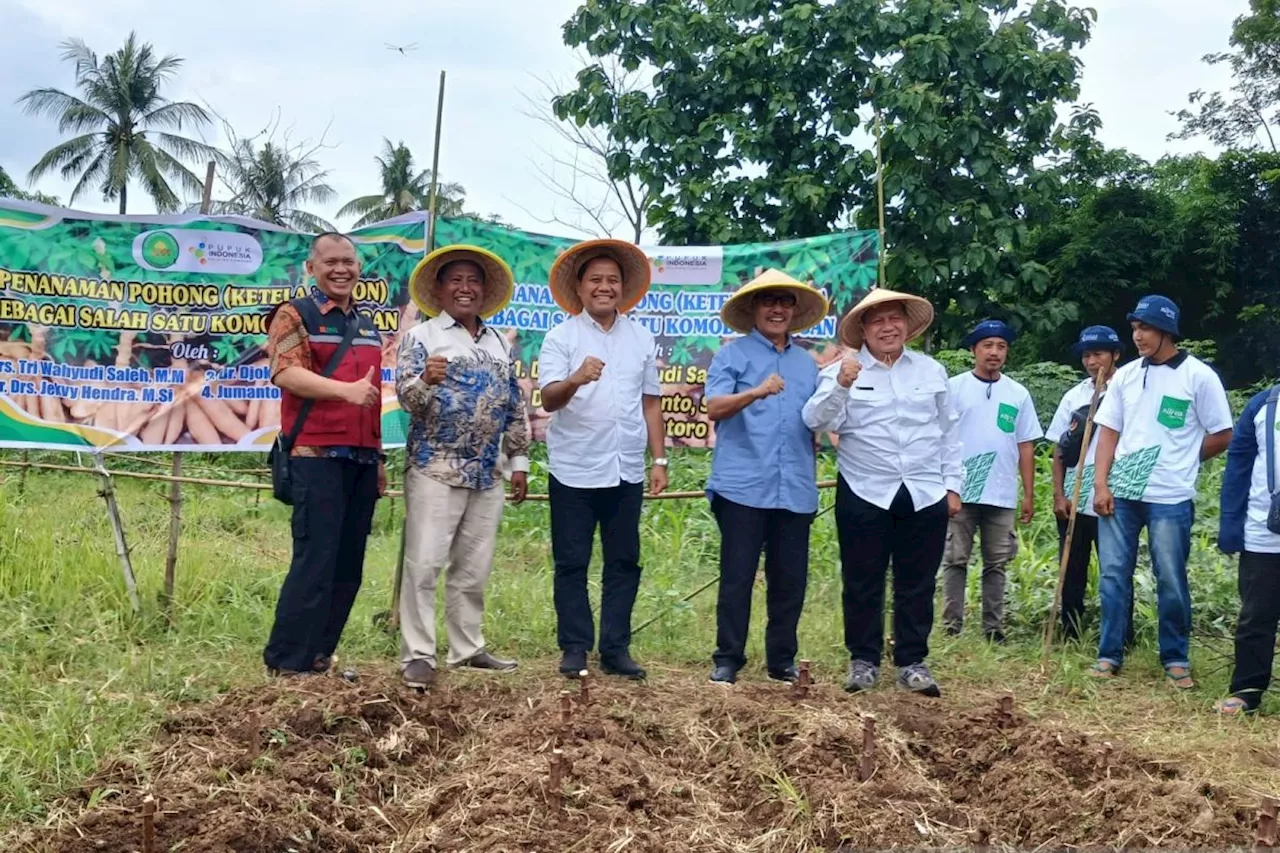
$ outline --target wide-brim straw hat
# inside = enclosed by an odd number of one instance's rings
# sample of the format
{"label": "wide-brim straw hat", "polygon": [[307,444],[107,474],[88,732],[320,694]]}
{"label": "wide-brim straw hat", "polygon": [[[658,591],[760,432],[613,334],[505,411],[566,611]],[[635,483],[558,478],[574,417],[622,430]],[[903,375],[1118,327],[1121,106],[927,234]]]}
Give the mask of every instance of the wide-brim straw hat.
{"label": "wide-brim straw hat", "polygon": [[487,319],[502,310],[512,298],[514,287],[514,276],[509,266],[497,255],[483,248],[471,245],[455,244],[437,249],[423,258],[413,270],[410,280],[410,295],[420,310],[432,318],[442,312],[438,289],[438,276],[443,266],[456,261],[469,261],[478,265],[484,273],[484,296],[477,314]]}
{"label": "wide-brim straw hat", "polygon": [[589,261],[602,257],[610,258],[618,264],[622,273],[622,291],[617,308],[620,313],[625,313],[637,305],[648,291],[651,280],[651,267],[649,259],[637,245],[620,240],[598,239],[582,242],[570,247],[557,258],[550,271],[549,284],[552,296],[559,307],[567,313],[576,315],[582,311],[583,305],[578,294],[579,272]]}
{"label": "wide-brim straw hat", "polygon": [[932,324],[934,317],[934,309],[929,301],[916,295],[893,291],[883,288],[874,288],[840,320],[838,328],[838,338],[843,345],[855,350],[861,349],[864,341],[862,322],[863,315],[868,311],[878,306],[890,303],[899,303],[903,306],[907,320],[906,339],[909,341],[922,335]]}
{"label": "wide-brim straw hat", "polygon": [[744,334],[751,332],[755,325],[754,295],[768,291],[784,291],[795,295],[796,305],[788,331],[794,333],[808,328],[823,320],[829,309],[829,303],[822,292],[796,279],[777,269],[768,269],[739,289],[723,304],[721,311],[721,319],[724,324],[735,331]]}

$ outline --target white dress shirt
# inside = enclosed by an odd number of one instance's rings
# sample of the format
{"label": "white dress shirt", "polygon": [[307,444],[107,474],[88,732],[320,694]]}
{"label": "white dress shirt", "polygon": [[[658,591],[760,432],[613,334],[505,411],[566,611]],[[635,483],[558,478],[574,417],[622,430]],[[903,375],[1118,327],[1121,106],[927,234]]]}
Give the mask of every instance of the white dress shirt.
{"label": "white dress shirt", "polygon": [[917,510],[934,505],[952,491],[959,493],[964,480],[957,416],[951,404],[946,371],[937,361],[919,352],[906,350],[891,368],[877,361],[864,346],[857,356],[863,367],[850,388],[842,388],[837,381],[841,361],[821,371],[817,389],[802,411],[803,420],[813,431],[835,433],[838,437],[837,458],[840,474],[855,495],[882,509],[888,510],[900,488],[905,485]]}
{"label": "white dress shirt", "polygon": [[566,405],[553,413],[545,435],[551,473],[561,484],[574,488],[608,488],[627,483],[645,482],[645,454],[648,438],[641,397],[661,395],[656,362],[656,340],[646,328],[619,314],[609,330],[603,329],[585,310],[553,328],[544,338],[538,365],[539,388],[568,379],[590,355],[604,363],[600,379],[580,387]]}

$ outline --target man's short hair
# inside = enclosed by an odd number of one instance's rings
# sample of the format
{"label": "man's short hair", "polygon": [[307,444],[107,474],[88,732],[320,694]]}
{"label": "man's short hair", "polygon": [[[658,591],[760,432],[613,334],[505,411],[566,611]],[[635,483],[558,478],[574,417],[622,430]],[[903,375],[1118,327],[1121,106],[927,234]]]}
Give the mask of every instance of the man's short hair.
{"label": "man's short hair", "polygon": [[345,241],[355,250],[354,242],[345,234],[335,231],[323,231],[313,237],[310,244],[309,255],[310,258],[315,258],[317,253],[317,249],[320,242],[326,239],[339,239]]}

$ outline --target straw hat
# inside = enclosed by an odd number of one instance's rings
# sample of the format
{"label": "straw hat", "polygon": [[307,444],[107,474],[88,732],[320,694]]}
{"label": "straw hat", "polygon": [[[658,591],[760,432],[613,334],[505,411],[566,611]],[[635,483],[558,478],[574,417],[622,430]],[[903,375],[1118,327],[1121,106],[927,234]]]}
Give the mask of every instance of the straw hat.
{"label": "straw hat", "polygon": [[822,320],[829,310],[829,304],[825,296],[818,290],[797,280],[777,269],[768,269],[739,289],[724,304],[721,311],[721,319],[726,326],[742,334],[748,334],[755,326],[753,298],[756,294],[768,291],[784,291],[795,295],[796,305],[788,332],[797,332],[810,327]]}
{"label": "straw hat", "polygon": [[864,342],[862,323],[862,316],[872,308],[889,303],[901,303],[906,314],[907,324],[906,340],[909,341],[923,334],[933,322],[934,310],[930,302],[923,298],[915,295],[893,291],[883,288],[875,288],[847,313],[838,325],[838,337],[841,343],[852,349],[860,350]]}
{"label": "straw hat", "polygon": [[478,265],[483,272],[484,282],[484,297],[478,313],[482,317],[487,319],[502,310],[511,299],[514,288],[514,276],[509,266],[497,255],[485,249],[470,245],[455,244],[443,247],[430,253],[417,264],[410,277],[410,294],[420,310],[433,318],[442,311],[438,291],[438,275],[445,265],[457,261],[469,261]]}
{"label": "straw hat", "polygon": [[622,271],[622,291],[617,310],[623,314],[637,305],[649,289],[651,278],[651,267],[648,257],[637,245],[620,240],[598,239],[579,243],[569,248],[558,257],[551,269],[549,279],[551,293],[557,305],[567,313],[576,315],[582,311],[583,305],[578,294],[579,272],[589,261],[602,257],[613,259]]}

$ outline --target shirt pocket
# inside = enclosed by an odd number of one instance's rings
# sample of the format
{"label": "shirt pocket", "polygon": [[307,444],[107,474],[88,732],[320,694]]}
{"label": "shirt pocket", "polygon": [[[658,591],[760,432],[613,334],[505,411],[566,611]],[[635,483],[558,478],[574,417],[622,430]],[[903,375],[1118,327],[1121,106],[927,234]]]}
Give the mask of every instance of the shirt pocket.
{"label": "shirt pocket", "polygon": [[894,413],[892,391],[888,388],[876,388],[866,387],[860,388],[855,385],[846,392],[847,396],[846,408],[847,420],[853,427],[865,427],[892,420]]}
{"label": "shirt pocket", "polygon": [[902,402],[902,420],[914,425],[922,425],[938,421],[938,396],[946,391],[946,384],[939,380],[928,380],[915,384],[904,396]]}

